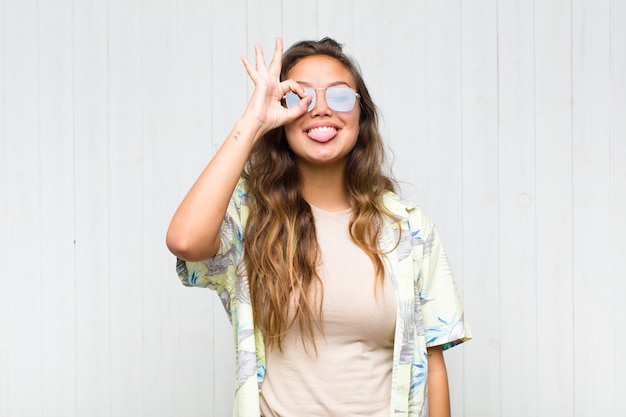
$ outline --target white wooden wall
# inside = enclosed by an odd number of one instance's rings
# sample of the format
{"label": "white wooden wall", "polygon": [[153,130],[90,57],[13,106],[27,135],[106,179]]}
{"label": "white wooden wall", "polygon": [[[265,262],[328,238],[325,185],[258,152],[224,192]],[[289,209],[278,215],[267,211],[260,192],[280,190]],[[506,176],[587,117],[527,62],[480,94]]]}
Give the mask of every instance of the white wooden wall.
{"label": "white wooden wall", "polygon": [[208,291],[183,288],[178,282],[163,239],[170,217],[186,191],[241,113],[252,89],[239,58],[251,54],[256,41],[270,53],[275,35],[289,44],[304,38],[335,37],[356,57],[384,117],[384,133],[395,156],[394,170],[407,197],[418,201],[438,224],[455,271],[476,339],[447,353],[454,417],[573,416],[626,416],[626,50],[626,0],[407,0],[401,1],[177,0],[0,0],[0,417],[103,416],[228,416],[231,410],[233,357],[229,326],[216,296]]}

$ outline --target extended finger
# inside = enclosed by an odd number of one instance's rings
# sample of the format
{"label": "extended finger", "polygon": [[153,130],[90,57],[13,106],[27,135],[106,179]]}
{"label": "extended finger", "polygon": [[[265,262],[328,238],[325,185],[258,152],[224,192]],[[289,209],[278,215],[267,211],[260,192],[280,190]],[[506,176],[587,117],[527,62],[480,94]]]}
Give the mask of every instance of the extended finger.
{"label": "extended finger", "polygon": [[243,56],[242,55],[241,59],[246,70],[250,78],[254,81],[255,81],[256,73],[257,75],[256,71],[247,57]]}
{"label": "extended finger", "polygon": [[278,77],[280,74],[282,62],[283,46],[282,39],[278,37],[275,42],[275,48],[274,52],[269,68],[269,72],[273,75]]}
{"label": "extended finger", "polygon": [[242,61],[247,72],[252,81],[256,83],[260,79],[258,74],[264,74],[267,70],[264,60],[264,56],[262,48],[259,44],[255,44],[254,48],[255,50],[255,58],[256,64],[253,66],[249,59],[245,56],[241,57]]}
{"label": "extended finger", "polygon": [[260,72],[266,71],[266,67],[262,48],[259,44],[255,44],[255,48],[256,70]]}

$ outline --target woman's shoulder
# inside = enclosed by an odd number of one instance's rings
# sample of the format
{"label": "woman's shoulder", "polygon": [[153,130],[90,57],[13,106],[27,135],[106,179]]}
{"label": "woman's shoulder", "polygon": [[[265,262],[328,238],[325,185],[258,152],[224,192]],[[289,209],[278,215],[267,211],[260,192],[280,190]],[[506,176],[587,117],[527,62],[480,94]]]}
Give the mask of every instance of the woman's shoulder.
{"label": "woman's shoulder", "polygon": [[241,177],[238,181],[236,185],[231,198],[233,203],[234,203],[238,206],[243,205],[248,205],[249,193],[248,183],[244,177]]}
{"label": "woman's shoulder", "polygon": [[411,201],[405,199],[395,192],[388,190],[383,193],[383,203],[387,209],[397,216],[402,218],[406,218],[417,213],[424,213],[421,209],[415,202]]}
{"label": "woman's shoulder", "polygon": [[235,187],[235,193],[239,192],[247,195],[248,189],[248,184],[245,178],[243,176],[239,178]]}
{"label": "woman's shoulder", "polygon": [[383,202],[386,208],[397,218],[402,221],[406,221],[410,224],[419,228],[430,227],[432,223],[428,216],[418,204],[412,201],[405,199],[393,191],[386,191],[383,195]]}

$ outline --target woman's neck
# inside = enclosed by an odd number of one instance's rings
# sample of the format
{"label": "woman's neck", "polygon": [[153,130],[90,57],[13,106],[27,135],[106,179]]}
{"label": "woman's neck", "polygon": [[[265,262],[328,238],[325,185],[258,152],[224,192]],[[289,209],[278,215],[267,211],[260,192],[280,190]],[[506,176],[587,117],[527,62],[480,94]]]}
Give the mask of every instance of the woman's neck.
{"label": "woman's neck", "polygon": [[345,180],[345,170],[344,166],[320,167],[299,166],[299,171],[303,197],[309,204],[327,211],[339,211],[344,210],[350,207],[350,200],[348,191]]}

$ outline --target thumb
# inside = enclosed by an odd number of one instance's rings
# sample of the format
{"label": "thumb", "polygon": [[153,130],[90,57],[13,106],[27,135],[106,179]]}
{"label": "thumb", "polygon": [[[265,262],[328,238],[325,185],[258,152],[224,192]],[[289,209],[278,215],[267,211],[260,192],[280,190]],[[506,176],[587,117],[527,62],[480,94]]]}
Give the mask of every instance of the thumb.
{"label": "thumb", "polygon": [[311,103],[313,99],[314,98],[308,95],[307,95],[302,99],[301,99],[298,107],[300,107],[304,108],[305,111],[308,111],[308,107]]}
{"label": "thumb", "polygon": [[313,98],[307,95],[303,98],[300,101],[297,106],[296,106],[292,108],[288,109],[288,113],[291,119],[292,116],[294,120],[296,118],[297,118],[308,112],[308,108]]}

